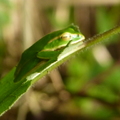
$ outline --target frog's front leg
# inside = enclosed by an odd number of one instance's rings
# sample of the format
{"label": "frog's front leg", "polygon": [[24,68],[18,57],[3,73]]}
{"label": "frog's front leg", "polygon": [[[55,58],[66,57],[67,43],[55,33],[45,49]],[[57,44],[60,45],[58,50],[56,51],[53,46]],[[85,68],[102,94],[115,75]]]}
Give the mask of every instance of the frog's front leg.
{"label": "frog's front leg", "polygon": [[44,50],[37,53],[37,57],[43,59],[52,59],[50,58],[55,59],[57,60],[57,57],[63,52],[66,47],[68,47],[71,42],[70,40],[67,45],[62,48],[59,49],[54,51],[50,51]]}
{"label": "frog's front leg", "polygon": [[57,59],[57,57],[61,52],[61,50],[57,50],[59,51],[42,51],[38,52],[37,57],[41,59],[53,59],[51,58],[55,59],[53,58]]}

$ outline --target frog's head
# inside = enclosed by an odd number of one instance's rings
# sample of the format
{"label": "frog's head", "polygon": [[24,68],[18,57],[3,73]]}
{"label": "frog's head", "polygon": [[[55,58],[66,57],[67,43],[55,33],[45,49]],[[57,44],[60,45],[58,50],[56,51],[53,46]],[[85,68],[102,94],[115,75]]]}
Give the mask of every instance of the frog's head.
{"label": "frog's head", "polygon": [[73,25],[71,25],[68,27],[62,30],[61,30],[54,32],[54,37],[52,37],[52,38],[44,48],[44,50],[49,51],[49,50],[52,51],[65,47],[70,41],[70,44],[74,44],[80,42],[82,42],[85,38],[83,34],[79,31],[78,27],[72,24]]}

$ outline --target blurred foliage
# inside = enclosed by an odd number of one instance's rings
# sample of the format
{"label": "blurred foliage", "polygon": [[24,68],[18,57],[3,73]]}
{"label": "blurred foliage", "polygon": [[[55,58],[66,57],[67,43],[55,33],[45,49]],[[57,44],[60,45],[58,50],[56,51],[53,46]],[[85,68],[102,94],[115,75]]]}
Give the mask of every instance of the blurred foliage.
{"label": "blurred foliage", "polygon": [[5,45],[3,33],[4,28],[9,21],[10,21],[10,12],[11,6],[10,1],[6,0],[0,0],[0,74],[1,76],[1,71],[3,68],[2,64],[3,66],[3,59],[5,52],[6,47],[5,49],[6,46]]}
{"label": "blurred foliage", "polygon": [[[74,7],[72,6],[66,6],[68,7],[64,6],[60,6],[60,9],[59,7],[57,11],[56,8],[50,7],[48,7],[45,11],[46,15],[47,13],[48,18],[50,21],[53,27],[57,28],[61,27],[59,28],[64,28],[62,27],[67,26],[71,24],[71,23],[75,23],[75,19],[74,21],[75,18],[73,17],[74,15]],[[57,13],[58,15],[59,16],[56,15]],[[63,17],[62,19],[60,18]],[[61,11],[62,9],[62,13]]]}
{"label": "blurred foliage", "polygon": [[[93,54],[97,51],[94,47],[84,51],[79,54],[79,53],[65,64],[58,69],[62,77],[62,79],[59,84],[64,82],[64,87],[58,91],[55,88],[55,83],[51,80],[50,75],[44,80],[40,80],[43,82],[32,87],[32,93],[27,93],[27,100],[24,98],[22,99],[25,106],[21,105],[21,101],[19,107],[18,116],[27,116],[26,119],[33,120],[49,120],[95,120],[120,120],[120,37],[119,35],[106,41],[110,44],[106,44],[108,45],[102,44],[102,47],[106,48],[104,50],[100,48],[100,52]],[[36,27],[41,27],[46,30],[63,28],[63,27],[68,25],[74,23],[80,26],[82,33],[84,33],[87,38],[96,34],[97,33],[101,33],[119,24],[120,18],[120,5],[96,6],[87,6],[66,4],[64,5],[59,3],[59,4],[51,6],[43,7],[45,6],[38,6],[42,9],[37,11],[41,13],[45,16],[40,16],[40,18],[35,21],[39,20],[43,21]],[[3,58],[3,54],[6,48],[4,44],[2,31],[5,25],[10,21],[10,17],[9,10],[11,6],[8,0],[0,0],[0,6],[2,6],[2,9],[0,9],[0,64]],[[2,120],[5,116],[10,116],[8,111],[0,120]],[[24,108],[27,115],[21,113]],[[31,107],[32,103],[29,101],[33,101],[34,105]],[[12,111],[16,113],[16,107]],[[101,58],[98,60],[96,54]],[[105,57],[103,58],[101,57],[101,53]],[[104,60],[105,58],[106,62],[102,62],[101,60],[105,61]],[[28,97],[32,96],[32,100]],[[95,48],[100,46],[96,45]],[[108,55],[111,57],[106,57]],[[28,107],[25,109],[26,105]],[[58,79],[58,76],[55,78]],[[107,55],[105,54],[107,51]]]}
{"label": "blurred foliage", "polygon": [[[87,50],[82,53],[74,59],[73,60],[69,62],[68,69],[68,76],[69,76],[65,81],[67,90],[71,91],[74,94],[72,95],[77,94],[77,100],[75,96],[75,100],[79,106],[80,110],[84,113],[84,116],[89,116],[89,118],[96,119],[111,119],[115,117],[113,116],[119,116],[120,114],[120,86],[120,65],[119,63],[120,59],[111,58],[114,60],[108,59],[108,60],[106,64],[101,65],[96,61],[94,56],[91,50],[89,51]],[[104,32],[104,31],[109,29],[116,25],[119,22],[120,18],[119,19],[120,14],[118,11],[120,10],[120,6],[115,6],[117,7],[110,6],[112,7],[100,7],[96,8],[96,28],[97,32]],[[112,46],[112,50],[116,47],[120,47],[120,41],[118,41],[118,39],[120,40],[120,36],[118,36],[110,39],[113,39],[106,42],[110,45],[106,47]],[[120,58],[120,50],[117,57],[118,58]],[[113,45],[109,44],[111,43],[115,43]],[[105,52],[103,51],[101,50],[101,52]],[[115,62],[110,62],[113,61]]]}

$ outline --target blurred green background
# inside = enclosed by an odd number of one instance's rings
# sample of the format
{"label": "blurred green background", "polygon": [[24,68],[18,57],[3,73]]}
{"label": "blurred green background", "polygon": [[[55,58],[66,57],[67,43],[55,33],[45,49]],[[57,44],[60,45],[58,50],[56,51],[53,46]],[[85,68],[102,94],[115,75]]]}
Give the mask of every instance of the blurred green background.
{"label": "blurred green background", "polygon": [[[59,69],[54,70],[41,80],[36,83],[11,109],[0,118],[0,120],[120,120],[120,35],[110,38],[103,43],[98,44],[89,49],[84,50],[80,53],[78,53],[65,63],[58,68]],[[79,26],[82,33],[88,38],[103,32],[112,28],[120,23],[120,1],[114,0],[90,0],[92,1],[86,0],[35,0],[0,0],[0,77],[2,77],[15,66],[19,62],[21,54],[24,50],[30,46],[39,39],[48,33],[59,29],[64,28],[70,24],[73,23]]]}

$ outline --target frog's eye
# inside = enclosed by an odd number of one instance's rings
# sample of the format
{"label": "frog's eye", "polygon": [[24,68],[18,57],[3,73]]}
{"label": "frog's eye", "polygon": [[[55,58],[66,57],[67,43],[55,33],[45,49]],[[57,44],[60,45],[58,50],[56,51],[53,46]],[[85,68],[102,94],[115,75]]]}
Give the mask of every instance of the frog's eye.
{"label": "frog's eye", "polygon": [[67,41],[71,40],[71,38],[72,38],[70,33],[63,33],[60,37],[62,40]]}

